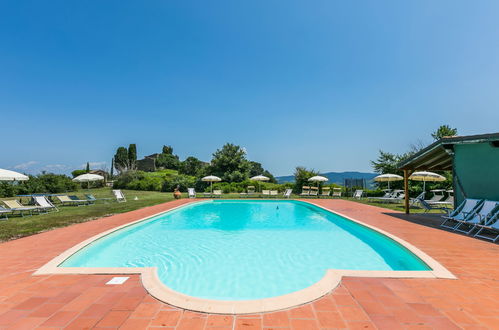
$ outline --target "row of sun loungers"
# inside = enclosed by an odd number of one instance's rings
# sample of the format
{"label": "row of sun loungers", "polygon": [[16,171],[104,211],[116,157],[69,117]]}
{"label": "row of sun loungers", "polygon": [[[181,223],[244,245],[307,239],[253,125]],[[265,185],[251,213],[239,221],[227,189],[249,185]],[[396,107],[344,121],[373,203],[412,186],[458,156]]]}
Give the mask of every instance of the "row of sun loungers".
{"label": "row of sun loungers", "polygon": [[[23,217],[26,215],[45,213],[52,211],[56,212],[60,210],[45,196],[41,195],[35,196],[32,196],[33,201],[33,205],[24,205],[17,200],[4,200],[3,202],[6,207],[0,205],[0,219],[7,220],[9,215],[15,215],[17,214]],[[121,190],[113,190],[113,194],[116,198],[96,198],[91,194],[85,194],[86,199],[81,199],[75,195],[57,195],[55,196],[60,203],[60,205],[78,206],[94,204],[99,200],[103,200],[103,201],[116,199],[117,202],[126,202],[126,199]]]}
{"label": "row of sun loungers", "polygon": [[[249,189],[248,192],[240,193],[241,198],[262,197],[276,198],[279,197],[279,192],[276,190],[264,190],[263,189],[261,193],[257,193]],[[213,190],[213,192],[204,192],[202,197],[211,198],[221,198],[223,195],[222,190]],[[194,188],[188,188],[188,194],[189,198],[196,198],[197,194]],[[287,198],[291,197],[292,189],[287,189],[282,195],[282,197]]]}
{"label": "row of sun loungers", "polygon": [[321,193],[319,193],[319,188],[317,187],[311,186],[313,187],[306,186],[302,186],[302,192],[298,195],[301,197],[337,197],[341,197],[342,191],[341,193],[341,188],[333,188],[332,195],[331,194],[331,189],[328,187],[323,187]]}
{"label": "row of sun loungers", "polygon": [[442,227],[461,232],[469,235],[476,231],[476,233],[472,236],[491,240],[495,242],[499,239],[499,202],[495,201],[474,199],[465,199],[454,211],[443,217],[445,221],[440,225]]}

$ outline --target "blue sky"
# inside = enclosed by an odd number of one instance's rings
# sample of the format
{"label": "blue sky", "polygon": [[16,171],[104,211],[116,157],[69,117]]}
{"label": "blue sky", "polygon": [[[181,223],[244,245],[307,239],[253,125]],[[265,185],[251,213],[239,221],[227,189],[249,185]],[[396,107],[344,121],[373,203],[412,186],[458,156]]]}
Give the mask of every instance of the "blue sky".
{"label": "blue sky", "polygon": [[376,158],[379,149],[402,153],[416,141],[431,142],[430,133],[443,123],[457,127],[461,135],[499,131],[499,1],[244,1],[26,1],[0,1],[0,104],[2,141],[0,167],[32,172],[42,169],[58,172],[77,168],[88,161],[99,167],[108,164],[117,146],[137,143],[139,156],[159,151],[163,144],[172,145],[182,159],[190,155],[209,161],[213,152],[227,141],[247,148],[249,158],[260,162],[276,175],[291,174],[295,166],[300,165],[323,171],[371,170],[369,161]]}

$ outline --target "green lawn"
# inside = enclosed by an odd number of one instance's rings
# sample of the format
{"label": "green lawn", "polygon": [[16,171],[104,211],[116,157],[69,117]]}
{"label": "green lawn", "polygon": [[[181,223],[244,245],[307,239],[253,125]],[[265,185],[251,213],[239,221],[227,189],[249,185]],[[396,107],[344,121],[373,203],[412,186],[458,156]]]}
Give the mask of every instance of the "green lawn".
{"label": "green lawn", "polygon": [[[59,227],[62,227],[99,218],[108,215],[122,213],[157,204],[164,202],[173,200],[172,193],[168,193],[144,191],[135,191],[123,190],[127,199],[127,203],[118,203],[114,201],[107,203],[100,201],[94,205],[75,207],[77,206],[58,206],[60,211],[37,215],[21,217],[17,215],[9,217],[8,221],[0,220],[0,241],[4,241],[30,235]],[[111,189],[107,188],[101,188],[99,189],[91,189],[90,192],[97,198],[112,197]],[[86,190],[81,190],[75,194],[83,198],[83,194],[89,192]],[[1,198],[5,200],[14,198]],[[133,200],[136,196],[139,200]]]}
{"label": "green lawn", "polygon": [[[4,241],[14,239],[73,224],[83,222],[118,213],[122,213],[157,204],[173,200],[172,193],[157,192],[149,191],[142,191],[122,190],[127,198],[127,203],[119,203],[112,201],[105,203],[100,201],[94,205],[76,207],[74,206],[59,206],[59,212],[22,217],[18,216],[10,216],[7,221],[0,220],[0,241]],[[345,199],[361,203],[377,206],[402,212],[404,211],[403,204],[382,203],[372,202],[365,199],[360,200],[349,198]],[[110,188],[90,189],[90,191],[95,197],[100,198],[113,197]],[[222,198],[232,198],[237,199],[241,196],[235,192],[231,194],[224,194]],[[411,208],[411,213],[420,213],[424,211],[419,208]],[[82,197],[88,190],[80,190],[76,195]],[[202,193],[197,195],[202,198]],[[298,198],[298,196],[292,196],[292,198]],[[134,200],[135,196],[139,199]],[[183,194],[184,198],[188,196]],[[3,198],[2,200],[11,198]]]}

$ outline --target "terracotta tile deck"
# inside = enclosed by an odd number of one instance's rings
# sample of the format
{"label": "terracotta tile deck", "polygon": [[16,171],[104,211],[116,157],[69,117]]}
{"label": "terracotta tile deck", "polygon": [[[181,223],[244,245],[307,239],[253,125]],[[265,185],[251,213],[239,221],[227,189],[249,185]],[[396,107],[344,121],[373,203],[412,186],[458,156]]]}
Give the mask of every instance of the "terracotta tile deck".
{"label": "terracotta tile deck", "polygon": [[179,309],[160,302],[148,295],[142,286],[138,275],[132,275],[124,285],[104,285],[114,275],[67,275],[31,276],[35,270],[68,248],[98,233],[149,215],[189,202],[180,200],[79,224],[0,244],[0,329],[54,329],[58,328],[81,329],[95,328],[150,329],[322,329],[344,328],[359,329],[499,329],[499,245],[478,240],[403,220],[404,215],[384,209],[342,200],[315,200],[318,204],[385,230],[413,244],[437,260],[457,276],[459,280],[432,279],[344,278],[340,286],[319,300],[296,308],[273,313],[235,316],[202,314]]}

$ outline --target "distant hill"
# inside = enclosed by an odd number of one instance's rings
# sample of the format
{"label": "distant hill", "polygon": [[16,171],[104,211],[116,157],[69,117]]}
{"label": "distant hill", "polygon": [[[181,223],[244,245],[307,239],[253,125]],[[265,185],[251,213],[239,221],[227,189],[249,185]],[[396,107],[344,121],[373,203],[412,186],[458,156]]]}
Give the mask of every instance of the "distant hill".
{"label": "distant hill", "polygon": [[[319,174],[328,178],[329,179],[328,183],[343,184],[345,179],[365,179],[369,182],[378,174],[374,173],[353,172],[329,172]],[[294,182],[294,178],[293,174],[288,176],[282,176],[276,177],[278,183]]]}

